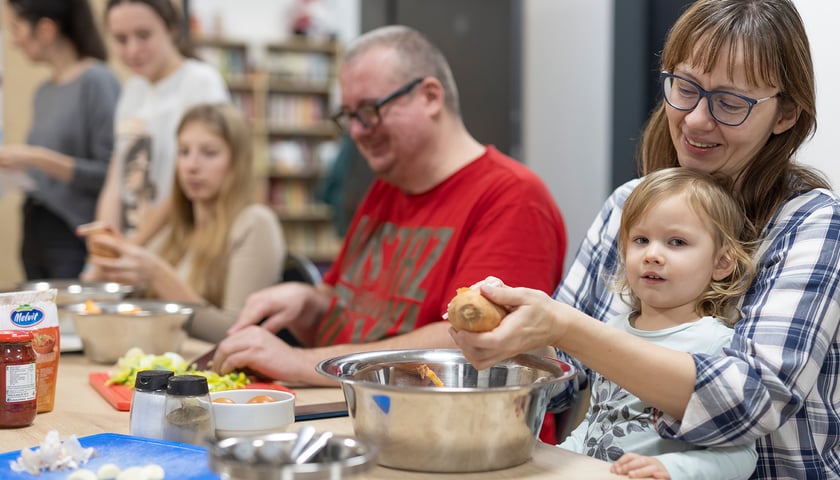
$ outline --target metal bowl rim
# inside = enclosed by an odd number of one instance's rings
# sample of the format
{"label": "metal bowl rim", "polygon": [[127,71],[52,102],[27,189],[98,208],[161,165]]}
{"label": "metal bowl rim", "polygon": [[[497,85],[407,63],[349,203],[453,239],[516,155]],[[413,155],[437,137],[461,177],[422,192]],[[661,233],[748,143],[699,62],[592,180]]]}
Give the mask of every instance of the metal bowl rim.
{"label": "metal bowl rim", "polygon": [[319,473],[329,469],[335,464],[339,464],[343,470],[350,472],[370,464],[375,461],[378,451],[376,445],[352,436],[342,435],[333,435],[328,442],[343,442],[352,441],[363,449],[362,453],[341,460],[319,463],[287,464],[278,465],[264,464],[252,465],[238,464],[236,459],[223,458],[218,455],[218,450],[230,448],[235,444],[245,441],[255,442],[259,440],[266,441],[278,440],[283,441],[292,441],[297,438],[298,432],[276,432],[260,435],[231,437],[220,440],[215,443],[215,447],[209,449],[209,454],[213,461],[225,464],[231,464],[233,468],[248,469],[258,472],[282,470],[291,471],[296,474],[310,474]]}
{"label": "metal bowl rim", "polygon": [[[450,387],[399,385],[389,385],[350,378],[327,370],[332,366],[338,370],[343,365],[354,362],[364,366],[366,361],[377,360],[368,364],[387,363],[395,364],[400,362],[392,361],[385,361],[384,358],[395,356],[404,360],[402,363],[424,362],[440,362],[457,360],[461,363],[469,363],[459,349],[411,349],[409,350],[392,350],[355,353],[339,356],[324,360],[317,364],[316,369],[323,376],[345,384],[356,385],[373,390],[406,392],[441,393],[453,393],[464,394],[514,391],[547,385],[552,385],[566,382],[574,379],[577,374],[574,366],[560,360],[547,357],[541,357],[531,354],[519,354],[495,365],[497,366],[512,362],[518,365],[528,366],[516,362],[526,361],[532,364],[541,364],[545,366],[544,370],[559,368],[564,371],[562,375],[551,378],[543,382],[520,385],[513,385],[493,387]],[[411,357],[423,354],[425,358]],[[563,365],[569,368],[566,371]]]}
{"label": "metal bowl rim", "polygon": [[[116,282],[86,282],[70,279],[37,279],[23,282],[16,284],[16,288],[27,290],[33,290],[37,285],[46,284],[48,289],[55,288],[63,292],[72,286],[78,286],[85,290],[93,289],[99,292],[119,294],[131,294],[134,290],[133,286]],[[112,285],[116,286],[117,290],[109,290],[103,287]]]}
{"label": "metal bowl rim", "polygon": [[[162,314],[177,315],[191,315],[201,306],[197,305],[174,301],[166,301],[147,299],[123,299],[121,300],[95,301],[96,305],[103,309],[114,306],[123,305],[133,305],[139,307],[142,311],[138,313],[134,313],[130,315],[121,314],[117,311],[104,311],[100,313],[94,313],[85,311],[86,305],[84,302],[65,305],[65,309],[75,315],[81,317],[92,317],[116,315],[123,315],[129,317],[143,317]],[[177,310],[173,311],[168,311],[161,309],[165,305],[173,305],[177,306]]]}

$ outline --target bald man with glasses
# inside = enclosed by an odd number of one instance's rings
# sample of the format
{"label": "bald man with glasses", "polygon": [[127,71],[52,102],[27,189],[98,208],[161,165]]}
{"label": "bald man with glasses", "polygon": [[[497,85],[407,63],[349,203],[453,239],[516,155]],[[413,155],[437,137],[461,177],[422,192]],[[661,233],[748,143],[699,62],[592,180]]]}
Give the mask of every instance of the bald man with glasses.
{"label": "bald man with glasses", "polygon": [[[522,164],[473,139],[461,120],[456,86],[446,59],[425,37],[408,27],[387,26],[365,34],[351,45],[340,63],[341,108],[332,119],[351,136],[377,177],[354,216],[339,255],[319,286],[284,283],[251,295],[213,361],[221,372],[247,367],[270,378],[305,384],[330,384],[314,370],[319,361],[339,355],[372,350],[412,348],[455,348],[442,315],[457,288],[471,285],[491,274],[501,274],[506,282],[552,293],[560,280],[566,247],[566,234],[561,214],[543,182]],[[290,346],[274,334],[286,327],[303,347]]]}

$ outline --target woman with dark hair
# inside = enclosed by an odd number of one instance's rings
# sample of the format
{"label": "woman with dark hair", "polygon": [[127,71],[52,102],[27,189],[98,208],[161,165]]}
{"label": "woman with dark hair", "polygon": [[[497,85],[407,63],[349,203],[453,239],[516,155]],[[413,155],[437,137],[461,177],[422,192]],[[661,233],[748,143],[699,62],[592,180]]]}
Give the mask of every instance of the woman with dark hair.
{"label": "woman with dark hair", "polygon": [[34,98],[33,119],[26,144],[0,147],[0,167],[27,171],[34,181],[34,188],[27,192],[23,208],[22,260],[27,278],[76,278],[83,268],[87,251],[84,242],[74,234],[76,226],[93,220],[97,198],[104,181],[113,147],[113,120],[120,88],[118,80],[105,63],[106,51],[87,0],[8,0],[8,23],[13,44],[33,62],[48,66],[52,74],[38,89]]}
{"label": "woman with dark hair", "polygon": [[[105,9],[105,24],[113,42],[117,56],[134,74],[124,84],[117,108],[115,154],[97,208],[97,219],[143,244],[162,226],[169,214],[168,200],[172,191],[176,154],[176,129],[184,111],[196,104],[229,101],[227,85],[215,68],[193,58],[180,10],[169,0],[108,0]],[[149,180],[142,186],[128,180],[127,157],[130,147],[147,138],[151,146],[143,177]],[[142,192],[155,192],[152,198]]]}

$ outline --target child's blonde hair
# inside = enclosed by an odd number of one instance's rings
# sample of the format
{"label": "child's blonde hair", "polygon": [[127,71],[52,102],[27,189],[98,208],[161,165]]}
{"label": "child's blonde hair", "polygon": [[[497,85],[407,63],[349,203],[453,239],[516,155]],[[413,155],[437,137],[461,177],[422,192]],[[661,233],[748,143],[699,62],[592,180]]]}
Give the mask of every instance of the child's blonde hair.
{"label": "child's blonde hair", "polygon": [[688,209],[705,219],[714,240],[716,253],[722,253],[730,259],[734,266],[732,273],[721,280],[712,280],[708,288],[697,298],[695,310],[699,315],[716,317],[731,326],[739,320],[739,313],[735,307],[736,300],[748,288],[754,273],[754,267],[750,254],[751,249],[749,240],[753,238],[752,227],[746,218],[742,208],[730,193],[731,183],[728,178],[696,171],[681,167],[658,170],[645,176],[628,197],[623,208],[618,239],[618,251],[621,267],[615,283],[622,297],[632,308],[631,318],[640,315],[640,300],[630,289],[624,274],[626,249],[630,229],[654,206],[666,198],[679,194],[685,195]]}
{"label": "child's blonde hair", "polygon": [[161,250],[161,257],[172,265],[177,265],[189,249],[193,255],[192,266],[187,282],[198,293],[212,304],[221,307],[224,299],[229,247],[228,235],[238,215],[245,207],[254,202],[254,178],[251,145],[252,138],[247,124],[240,111],[228,104],[199,104],[185,111],[177,130],[178,136],[187,125],[201,125],[221,138],[229,147],[231,158],[230,172],[225,178],[214,208],[214,219],[199,235],[195,235],[196,225],[191,202],[181,187],[177,172],[173,188],[172,202],[171,231]]}

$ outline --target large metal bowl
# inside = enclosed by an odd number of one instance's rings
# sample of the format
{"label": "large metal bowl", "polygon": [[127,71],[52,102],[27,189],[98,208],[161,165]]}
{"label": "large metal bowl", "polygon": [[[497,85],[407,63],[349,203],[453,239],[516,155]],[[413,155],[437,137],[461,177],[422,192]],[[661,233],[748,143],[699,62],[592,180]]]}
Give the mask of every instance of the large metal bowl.
{"label": "large metal bowl", "polygon": [[62,352],[71,351],[79,351],[82,347],[81,342],[75,331],[75,326],[70,313],[66,311],[66,306],[90,300],[97,302],[114,301],[120,301],[135,290],[132,286],[111,282],[81,282],[76,279],[42,279],[28,281],[17,285],[15,290],[34,290],[39,291],[53,289],[57,289],[56,303],[61,339],[60,346]]}
{"label": "large metal bowl", "polygon": [[184,326],[195,310],[191,305],[153,300],[137,300],[114,302],[95,302],[101,313],[89,313],[84,303],[68,305],[66,309],[70,314],[83,345],[85,355],[92,361],[100,363],[114,363],[132,347],[141,348],[145,353],[161,354],[167,352],[178,352],[183,341],[186,337]]}
{"label": "large metal bowl", "polygon": [[241,480],[281,480],[294,479],[299,480],[336,479],[349,478],[370,469],[374,464],[376,449],[365,442],[349,437],[336,435],[331,437],[312,459],[304,463],[297,464],[291,461],[291,452],[298,438],[298,433],[283,432],[259,436],[233,437],[208,444],[209,467],[223,478]]}
{"label": "large metal bowl", "polygon": [[[379,449],[378,462],[384,466],[409,470],[432,472],[474,472],[508,468],[525,462],[531,457],[550,397],[563,392],[576,375],[574,368],[564,362],[527,355],[521,355],[479,372],[465,359],[459,350],[399,350],[359,353],[324,360],[316,367],[320,373],[341,383],[357,437],[374,443]],[[428,378],[421,378],[418,368],[425,365],[437,375],[445,386],[434,386]]]}
{"label": "large metal bowl", "polygon": [[113,282],[82,282],[71,279],[47,279],[43,280],[34,280],[19,284],[17,289],[24,290],[47,290],[53,288],[57,289],[56,306],[60,308],[89,300],[97,302],[121,300],[133,291],[133,287]]}

